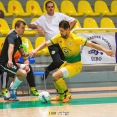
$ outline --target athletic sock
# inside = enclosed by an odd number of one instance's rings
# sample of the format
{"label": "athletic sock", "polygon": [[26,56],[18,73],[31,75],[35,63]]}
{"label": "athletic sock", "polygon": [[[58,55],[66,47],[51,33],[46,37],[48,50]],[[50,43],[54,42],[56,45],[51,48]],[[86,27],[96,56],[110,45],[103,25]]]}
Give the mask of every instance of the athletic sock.
{"label": "athletic sock", "polygon": [[36,90],[36,88],[34,87],[30,87],[31,92],[32,90]]}
{"label": "athletic sock", "polygon": [[14,82],[12,81],[10,85],[11,88]]}
{"label": "athletic sock", "polygon": [[17,87],[23,82],[16,77],[14,81],[12,87],[11,85],[11,89],[17,89]]}
{"label": "athletic sock", "polygon": [[57,94],[58,92],[59,94],[58,89],[56,82],[54,80],[53,84],[54,83],[55,88],[57,92]]}
{"label": "athletic sock", "polygon": [[64,99],[65,95],[65,91],[67,91],[68,90],[65,82],[63,79],[63,78],[58,79],[60,80],[55,81],[55,85],[58,91],[59,95],[61,99]]}

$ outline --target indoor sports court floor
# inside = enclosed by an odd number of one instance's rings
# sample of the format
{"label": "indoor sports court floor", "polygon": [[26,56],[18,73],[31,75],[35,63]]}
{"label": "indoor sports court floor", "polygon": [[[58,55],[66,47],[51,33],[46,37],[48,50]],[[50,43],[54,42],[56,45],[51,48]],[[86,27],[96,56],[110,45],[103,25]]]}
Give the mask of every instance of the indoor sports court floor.
{"label": "indoor sports court floor", "polygon": [[[69,103],[65,103],[53,101],[49,103],[45,104],[41,103],[38,99],[38,97],[28,96],[19,97],[20,102],[7,102],[2,99],[4,98],[0,98],[0,117],[117,117],[117,91],[111,91],[107,92],[101,92],[77,93],[78,94],[73,93],[73,98]],[[51,94],[51,96],[55,95],[56,94]]]}

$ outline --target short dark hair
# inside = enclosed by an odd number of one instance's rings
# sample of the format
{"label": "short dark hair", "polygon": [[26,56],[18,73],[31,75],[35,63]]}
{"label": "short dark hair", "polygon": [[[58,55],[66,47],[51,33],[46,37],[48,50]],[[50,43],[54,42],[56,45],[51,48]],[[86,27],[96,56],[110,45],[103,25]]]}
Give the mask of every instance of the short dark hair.
{"label": "short dark hair", "polygon": [[4,13],[1,9],[0,11],[0,18],[3,18],[4,20]]}
{"label": "short dark hair", "polygon": [[15,23],[15,28],[18,27],[19,29],[20,24],[26,25],[26,23],[24,21],[20,20],[19,20]]}
{"label": "short dark hair", "polygon": [[70,25],[68,21],[64,20],[62,20],[59,24],[59,28],[62,28],[66,30],[66,29],[70,28]]}
{"label": "short dark hair", "polygon": [[46,9],[48,7],[46,6],[50,3],[54,4],[52,5],[55,6],[53,1],[47,1],[45,4]]}

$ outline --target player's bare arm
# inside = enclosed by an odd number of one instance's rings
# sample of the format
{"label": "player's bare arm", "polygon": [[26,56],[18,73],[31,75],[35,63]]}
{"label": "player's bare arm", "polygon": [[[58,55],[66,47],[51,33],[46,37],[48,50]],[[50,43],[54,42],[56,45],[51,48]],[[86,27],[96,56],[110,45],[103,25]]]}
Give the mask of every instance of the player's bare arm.
{"label": "player's bare arm", "polygon": [[12,61],[12,57],[14,50],[14,45],[13,44],[9,44],[8,53],[8,60],[7,67],[12,67],[13,63]]}
{"label": "player's bare arm", "polygon": [[45,43],[43,43],[36,48],[36,49],[29,53],[30,58],[31,57],[34,56],[37,52],[53,44],[49,41],[51,40],[46,41]]}
{"label": "player's bare arm", "polygon": [[111,50],[106,49],[101,46],[97,44],[92,43],[91,41],[87,41],[86,46],[91,47],[104,52],[109,56],[113,57],[114,56],[114,52]]}
{"label": "player's bare arm", "polygon": [[22,49],[24,48],[20,48],[19,51],[20,52],[22,56],[27,57],[29,56],[29,53],[27,53]]}

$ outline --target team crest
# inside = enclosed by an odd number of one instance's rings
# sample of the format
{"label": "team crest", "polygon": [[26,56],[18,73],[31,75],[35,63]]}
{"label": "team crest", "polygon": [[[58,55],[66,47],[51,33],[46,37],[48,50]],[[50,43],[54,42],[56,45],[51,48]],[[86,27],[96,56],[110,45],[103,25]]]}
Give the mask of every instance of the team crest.
{"label": "team crest", "polygon": [[55,51],[52,51],[51,54],[54,55],[55,53]]}
{"label": "team crest", "polygon": [[63,50],[64,54],[68,55],[69,54],[71,50],[70,50],[67,48],[63,48]]}

